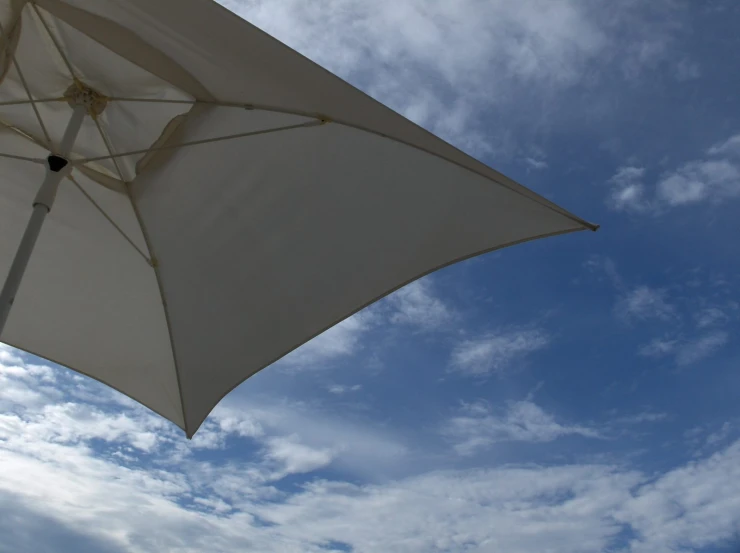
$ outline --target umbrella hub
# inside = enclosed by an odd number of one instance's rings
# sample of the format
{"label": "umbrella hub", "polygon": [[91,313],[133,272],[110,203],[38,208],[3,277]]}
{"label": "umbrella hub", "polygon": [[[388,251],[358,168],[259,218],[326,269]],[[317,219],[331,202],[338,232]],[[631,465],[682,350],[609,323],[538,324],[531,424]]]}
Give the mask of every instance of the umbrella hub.
{"label": "umbrella hub", "polygon": [[[7,180],[6,159],[33,161],[45,164],[48,152],[68,159],[72,177],[83,181],[89,191],[96,184],[125,195],[125,184],[132,182],[153,159],[167,157],[150,148],[163,144],[194,107],[197,99],[180,85],[190,86],[190,79],[180,67],[153,47],[130,35],[110,20],[98,27],[99,16],[88,14],[79,20],[75,14],[82,12],[83,1],[74,9],[65,2],[51,2],[59,8],[49,11],[33,2],[12,0],[7,10],[0,10],[0,161],[3,179]],[[62,156],[61,143],[72,114],[78,107],[83,115],[80,130],[67,153]],[[29,163],[24,168],[13,161],[13,176],[21,184],[37,168]],[[110,37],[115,48],[107,46]]]}
{"label": "umbrella hub", "polygon": [[103,113],[108,103],[108,98],[104,95],[75,78],[73,83],[65,92],[65,97],[72,108],[79,106],[84,106],[91,117],[96,117]]}

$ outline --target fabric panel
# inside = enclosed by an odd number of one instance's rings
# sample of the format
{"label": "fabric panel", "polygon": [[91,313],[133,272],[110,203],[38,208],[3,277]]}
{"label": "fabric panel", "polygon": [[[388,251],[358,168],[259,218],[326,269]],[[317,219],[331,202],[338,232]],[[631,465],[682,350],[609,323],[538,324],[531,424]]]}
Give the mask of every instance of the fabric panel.
{"label": "fabric panel", "polygon": [[[133,188],[156,253],[178,358],[182,392],[190,430],[197,427],[220,398],[239,382],[366,304],[433,269],[470,255],[534,237],[580,229],[578,224],[514,192],[504,189],[459,167],[409,147],[341,125],[327,125],[199,146],[174,153],[168,166],[140,175]],[[280,126],[280,118],[265,113],[219,108],[187,125],[187,138],[230,133],[249,125]]]}

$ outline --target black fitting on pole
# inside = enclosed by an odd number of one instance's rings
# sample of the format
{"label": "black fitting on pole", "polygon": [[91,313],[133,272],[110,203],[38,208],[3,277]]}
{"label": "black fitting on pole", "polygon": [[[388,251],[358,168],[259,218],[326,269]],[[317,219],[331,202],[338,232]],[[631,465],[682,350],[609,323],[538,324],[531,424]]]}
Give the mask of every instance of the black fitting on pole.
{"label": "black fitting on pole", "polygon": [[68,165],[69,161],[63,157],[54,155],[49,155],[47,161],[50,171],[57,173],[64,169]]}

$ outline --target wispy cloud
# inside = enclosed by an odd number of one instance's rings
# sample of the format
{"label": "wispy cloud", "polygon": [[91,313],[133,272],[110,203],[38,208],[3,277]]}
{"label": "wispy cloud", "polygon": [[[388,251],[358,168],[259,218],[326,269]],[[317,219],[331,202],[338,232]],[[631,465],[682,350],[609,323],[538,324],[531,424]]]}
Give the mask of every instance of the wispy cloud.
{"label": "wispy cloud", "polygon": [[354,354],[362,348],[362,336],[372,327],[374,319],[372,313],[364,311],[344,320],[300,347],[278,362],[281,367],[293,370],[319,369],[328,367],[334,360]]}
{"label": "wispy cloud", "polygon": [[524,161],[528,168],[535,170],[542,170],[548,168],[548,163],[543,159],[531,157],[525,157]]}
{"label": "wispy cloud", "polygon": [[603,274],[611,285],[617,290],[624,291],[626,288],[622,277],[617,269],[616,264],[613,259],[607,256],[599,255],[593,255],[584,263],[584,267],[593,273],[595,273],[601,281],[601,275]]}
{"label": "wispy cloud", "polygon": [[505,133],[489,134],[481,114],[496,108],[497,117],[506,116],[507,107],[515,105],[524,93],[541,101],[529,101],[527,110],[510,119],[512,126],[526,116],[538,121],[542,114],[536,107],[550,103],[545,101],[579,83],[592,83],[609,71],[635,78],[662,60],[677,55],[668,47],[676,30],[676,7],[668,2],[653,2],[650,9],[665,17],[671,16],[674,26],[658,24],[662,17],[640,17],[644,7],[630,3],[597,2],[598,7],[578,0],[554,0],[545,4],[534,0],[516,2],[463,0],[441,2],[380,0],[370,4],[356,0],[319,0],[309,3],[293,0],[275,3],[252,0],[224,0],[225,5],[290,45],[426,127],[470,151],[479,154],[507,148]]}
{"label": "wispy cloud", "polygon": [[679,366],[688,366],[707,358],[714,354],[728,342],[729,336],[727,332],[720,330],[710,332],[689,340],[657,338],[640,348],[640,355],[659,358],[672,355]]}
{"label": "wispy cloud", "polygon": [[479,338],[465,340],[456,345],[451,353],[450,366],[451,370],[470,376],[484,376],[510,368],[516,362],[525,359],[528,355],[544,348],[551,342],[549,336],[542,330],[507,330],[485,335]]}
{"label": "wispy cloud", "polygon": [[647,357],[663,357],[674,353],[679,345],[678,341],[676,339],[662,338],[655,338],[648,343],[642,346],[639,350],[640,354]]}
{"label": "wispy cloud", "polygon": [[390,316],[390,321],[397,324],[408,325],[425,330],[437,329],[451,323],[455,317],[452,309],[439,297],[435,294],[429,278],[418,280],[404,287],[393,294],[387,300],[393,310]]}
{"label": "wispy cloud", "polygon": [[332,462],[348,473],[366,477],[376,477],[381,473],[399,471],[409,460],[410,451],[407,441],[390,429],[363,419],[351,418],[347,412],[335,413],[314,406],[277,400],[269,397],[242,403],[235,398],[216,408],[212,416],[223,432],[239,430],[244,422],[248,432],[242,435],[253,438],[255,443],[265,447],[274,438],[287,439],[319,452],[332,452]]}
{"label": "wispy cloud", "polygon": [[678,81],[687,81],[696,79],[700,77],[702,73],[700,65],[698,63],[687,58],[684,58],[677,62],[675,66],[675,74]]}
{"label": "wispy cloud", "polygon": [[[169,424],[159,429],[160,419],[141,407],[117,405],[116,411],[48,397],[43,405],[16,403],[14,411],[0,416],[0,517],[4,543],[18,550],[48,550],[70,546],[77,551],[138,552],[207,550],[217,552],[255,549],[266,553],[393,550],[405,553],[464,547],[471,551],[487,551],[492,543],[507,551],[539,551],[547,547],[555,553],[583,553],[621,547],[628,553],[707,547],[731,537],[740,514],[739,443],[726,445],[729,431],[717,427],[713,455],[658,475],[598,464],[508,466],[471,470],[417,470],[400,478],[351,481],[327,478],[326,470],[350,451],[376,465],[379,451],[398,447],[366,427],[329,419],[305,408],[280,405],[221,406],[208,423],[214,433],[229,433],[232,447],[257,443],[257,452],[217,460],[212,454],[204,455]],[[477,451],[501,441],[547,442],[568,435],[599,437],[595,428],[559,420],[529,400],[509,404],[500,411],[480,402],[466,406],[447,427],[461,453]],[[61,390],[79,385],[66,371],[39,371],[19,357],[8,363],[8,348],[2,348],[6,378],[28,382],[34,387],[50,377]],[[636,536],[629,543],[618,540],[624,529]],[[287,475],[301,482],[300,486],[282,484]],[[156,430],[157,440],[140,439]],[[122,416],[135,422],[132,429]],[[172,455],[179,448],[185,455]]]}
{"label": "wispy cloud", "polygon": [[726,140],[718,143],[714,145],[708,150],[708,154],[712,156],[725,156],[734,159],[740,159],[740,134],[737,134],[730,137]]}
{"label": "wispy cloud", "polygon": [[677,314],[675,307],[668,302],[667,298],[667,294],[665,290],[655,289],[645,285],[641,285],[623,294],[618,300],[615,306],[615,312],[617,316],[626,321],[645,320],[654,320],[669,321],[675,318]]}
{"label": "wispy cloud", "polygon": [[334,460],[336,452],[330,448],[318,448],[309,446],[301,442],[296,435],[273,437],[266,440],[264,454],[266,460],[278,463],[278,470],[269,479],[277,480],[286,475],[302,474],[315,471],[328,465]]}
{"label": "wispy cloud", "polygon": [[740,134],[736,134],[728,139],[709,148],[703,158],[690,161],[660,175],[653,187],[645,184],[645,167],[622,166],[608,181],[610,193],[606,203],[615,210],[657,214],[673,208],[706,202],[717,203],[740,196]]}
{"label": "wispy cloud", "polygon": [[633,553],[641,553],[650,551],[701,550],[737,537],[737,517],[734,513],[740,506],[737,496],[728,490],[729,480],[737,477],[738,469],[737,461],[740,454],[740,443],[736,443],[707,459],[677,468],[659,478],[653,483],[644,484],[616,515],[619,520],[629,525],[639,539],[629,547]]}
{"label": "wispy cloud", "polygon": [[689,365],[704,359],[710,356],[727,343],[729,336],[726,332],[719,331],[701,336],[684,344],[679,347],[676,353],[676,362],[680,365]]}
{"label": "wispy cloud", "polygon": [[336,384],[328,387],[328,391],[333,394],[337,395],[341,395],[361,390],[362,386],[360,384],[350,385],[342,385]]}
{"label": "wispy cloud", "polygon": [[373,329],[384,326],[389,323],[423,331],[438,330],[448,328],[457,318],[455,311],[440,297],[436,294],[432,283],[428,278],[416,281],[400,289],[380,303],[365,309],[339,323],[300,347],[278,362],[278,366],[290,371],[314,370],[332,367],[334,362],[354,355],[363,350],[368,335]]}
{"label": "wispy cloud", "polygon": [[714,453],[731,442],[733,434],[737,435],[738,427],[737,420],[732,421],[727,420],[695,426],[684,432],[684,437],[688,446],[693,450],[693,457],[698,458],[705,456],[709,453]]}
{"label": "wispy cloud", "polygon": [[617,293],[614,309],[615,315],[624,322],[644,321],[677,322],[681,315],[680,311],[669,297],[668,290],[664,288],[657,288],[643,284],[633,285],[620,273],[614,260],[605,256],[593,256],[585,263],[585,267],[602,279],[606,276],[606,282]]}
{"label": "wispy cloud", "polygon": [[[726,295],[711,289],[716,288],[712,281],[706,282],[692,270],[688,280],[685,274],[676,278],[665,288],[656,288],[645,285],[631,287],[617,270],[613,261],[609,258],[595,257],[586,262],[585,266],[598,274],[605,274],[617,293],[614,312],[617,319],[629,324],[638,322],[645,323],[641,328],[639,356],[655,358],[672,358],[678,366],[689,366],[712,356],[729,342],[731,327],[736,318],[734,300],[721,301],[716,298]],[[654,333],[651,339],[644,338],[644,328],[653,329]],[[706,296],[701,293],[702,286],[710,288]],[[689,288],[690,294],[675,292]],[[692,333],[690,327],[696,328]]]}
{"label": "wispy cloud", "polygon": [[667,413],[650,411],[645,411],[639,413],[617,417],[612,421],[618,424],[637,425],[648,423],[653,423],[667,421],[670,417]]}
{"label": "wispy cloud", "polygon": [[[19,440],[20,445],[36,441],[87,448],[95,444],[126,458],[135,460],[157,456],[175,461],[191,458],[201,449],[225,449],[228,438],[247,440],[262,452],[258,459],[268,463],[272,474],[287,475],[292,468],[303,466],[300,458],[305,458],[307,464],[322,459],[336,461],[349,472],[368,474],[401,464],[407,453],[407,446],[390,432],[366,422],[352,421],[306,405],[278,400],[252,398],[245,406],[230,398],[218,406],[192,441],[185,440],[182,432],[167,421],[134,402],[108,402],[100,406],[76,399],[69,393],[81,385],[105,392],[107,387],[84,378],[79,384],[76,375],[65,369],[54,370],[27,363],[22,357],[14,356],[12,365],[0,361],[0,376],[5,375],[10,383],[28,381],[32,388],[40,390],[43,399],[40,403],[35,397],[19,396],[0,415],[0,443],[5,439]],[[47,390],[39,385],[52,377],[56,386]],[[14,352],[9,346],[0,345],[0,352]]]}
{"label": "wispy cloud", "polygon": [[462,455],[470,455],[489,448],[496,443],[517,441],[528,442],[550,442],[566,435],[578,435],[589,438],[600,438],[598,430],[584,426],[563,424],[557,421],[553,415],[547,412],[530,400],[509,403],[504,411],[496,412],[488,403],[480,402],[465,405],[460,414],[452,418],[443,425],[442,432],[454,445],[455,450]]}
{"label": "wispy cloud", "polygon": [[730,318],[725,311],[717,307],[707,307],[695,312],[694,317],[697,328],[703,329],[709,327],[716,326],[728,322]]}
{"label": "wispy cloud", "polygon": [[709,446],[714,446],[724,441],[728,438],[733,428],[732,422],[725,421],[720,428],[716,431],[711,433],[707,436],[706,443]]}
{"label": "wispy cloud", "polygon": [[[58,447],[53,451],[79,463],[45,463],[0,449],[0,459],[17,477],[0,474],[0,489],[23,496],[27,522],[44,513],[89,538],[90,551],[106,542],[110,550],[185,552],[194,548],[218,552],[254,548],[267,552],[288,551],[318,553],[334,543],[334,550],[395,550],[410,553],[463,543],[472,551],[485,551],[492,542],[508,551],[536,551],[548,548],[555,553],[580,553],[610,549],[624,527],[638,536],[626,546],[628,552],[665,551],[688,545],[696,549],[731,538],[738,512],[736,468],[740,459],[740,449],[735,445],[705,461],[669,472],[654,481],[637,472],[596,465],[570,465],[558,467],[505,467],[487,470],[433,472],[390,483],[364,485],[319,479],[286,496],[242,501],[236,509],[232,503],[207,495],[167,473],[120,469],[108,461],[95,461],[89,456]],[[36,546],[46,546],[44,530],[33,535]],[[255,486],[243,483],[242,495],[249,497]],[[184,501],[192,493],[198,501]]]}
{"label": "wispy cloud", "polygon": [[740,167],[734,162],[728,159],[720,158],[693,161],[685,164],[674,171],[663,176],[657,183],[657,197],[665,206],[674,207],[708,201],[717,202],[740,195]]}
{"label": "wispy cloud", "polygon": [[646,196],[646,188],[643,182],[643,178],[645,171],[643,167],[625,166],[619,169],[616,174],[609,179],[608,183],[611,187],[611,191],[607,201],[607,205],[617,211],[647,212],[651,209],[651,205]]}

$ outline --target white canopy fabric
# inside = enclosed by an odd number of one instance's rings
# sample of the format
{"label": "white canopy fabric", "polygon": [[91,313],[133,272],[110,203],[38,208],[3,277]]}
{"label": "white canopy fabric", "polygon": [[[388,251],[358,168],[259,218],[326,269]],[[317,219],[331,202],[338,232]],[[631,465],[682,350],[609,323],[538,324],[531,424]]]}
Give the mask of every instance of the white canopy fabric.
{"label": "white canopy fabric", "polygon": [[433,270],[480,253],[542,237],[596,228],[438,139],[210,0],[0,0],[0,279],[7,272],[27,224],[49,153],[56,154],[71,113],[70,92],[75,86],[99,93],[100,111],[88,113],[69,157],[73,170],[61,184],[12,307],[2,341],[105,382],[175,423],[191,437],[219,400],[242,381],[361,308]]}

